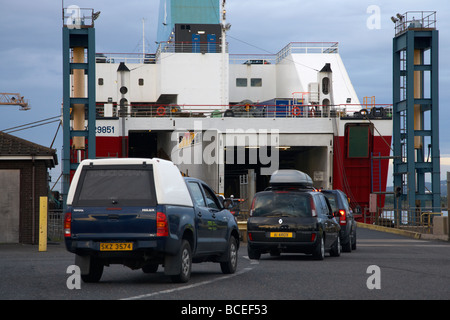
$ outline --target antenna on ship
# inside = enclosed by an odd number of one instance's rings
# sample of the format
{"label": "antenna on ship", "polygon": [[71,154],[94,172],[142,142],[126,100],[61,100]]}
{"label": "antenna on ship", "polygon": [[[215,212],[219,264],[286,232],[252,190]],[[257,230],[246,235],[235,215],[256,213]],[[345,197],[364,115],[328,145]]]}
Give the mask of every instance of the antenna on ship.
{"label": "antenna on ship", "polygon": [[228,104],[228,93],[227,89],[228,83],[227,84],[228,78],[228,62],[226,58],[227,50],[226,45],[226,32],[231,28],[231,24],[226,22],[226,0],[222,0],[221,19],[221,49],[222,55],[222,96],[221,103],[222,107],[221,108],[224,112]]}
{"label": "antenna on ship", "polygon": [[142,18],[142,40],[143,42],[142,47],[142,51],[143,57],[141,58],[145,59],[145,18]]}

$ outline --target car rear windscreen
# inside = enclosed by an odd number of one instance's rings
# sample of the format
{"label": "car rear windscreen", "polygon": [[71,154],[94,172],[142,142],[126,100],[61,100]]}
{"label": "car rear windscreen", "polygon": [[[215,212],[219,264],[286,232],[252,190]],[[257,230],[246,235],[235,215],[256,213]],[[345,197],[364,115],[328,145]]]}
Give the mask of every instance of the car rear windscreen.
{"label": "car rear windscreen", "polygon": [[74,205],[77,206],[156,206],[156,199],[152,168],[151,164],[144,167],[142,166],[96,166],[83,168],[80,177],[74,199]]}
{"label": "car rear windscreen", "polygon": [[252,213],[253,218],[254,217],[312,217],[310,202],[310,195],[306,193],[288,192],[279,191],[281,192],[263,192],[256,195]]}
{"label": "car rear windscreen", "polygon": [[337,195],[332,193],[326,192],[324,192],[324,194],[328,200],[331,206],[333,212],[338,211],[339,209],[337,197]]}

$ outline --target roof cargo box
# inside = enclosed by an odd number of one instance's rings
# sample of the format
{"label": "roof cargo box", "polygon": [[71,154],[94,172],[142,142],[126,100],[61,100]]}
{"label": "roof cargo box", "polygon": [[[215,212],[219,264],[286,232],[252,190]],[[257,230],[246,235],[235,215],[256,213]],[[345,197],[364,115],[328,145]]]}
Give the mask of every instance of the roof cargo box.
{"label": "roof cargo box", "polygon": [[310,176],[303,172],[296,170],[285,169],[283,170],[278,170],[273,173],[270,179],[269,183],[272,187],[281,186],[295,186],[311,188],[313,187],[313,182]]}

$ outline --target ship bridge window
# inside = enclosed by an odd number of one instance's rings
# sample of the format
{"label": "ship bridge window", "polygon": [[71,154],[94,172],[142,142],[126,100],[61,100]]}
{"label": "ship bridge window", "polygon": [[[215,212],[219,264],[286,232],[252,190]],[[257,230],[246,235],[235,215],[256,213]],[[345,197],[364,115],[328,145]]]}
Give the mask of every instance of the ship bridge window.
{"label": "ship bridge window", "polygon": [[236,87],[247,87],[247,78],[236,78]]}
{"label": "ship bridge window", "polygon": [[251,87],[262,87],[262,78],[252,78],[251,81]]}

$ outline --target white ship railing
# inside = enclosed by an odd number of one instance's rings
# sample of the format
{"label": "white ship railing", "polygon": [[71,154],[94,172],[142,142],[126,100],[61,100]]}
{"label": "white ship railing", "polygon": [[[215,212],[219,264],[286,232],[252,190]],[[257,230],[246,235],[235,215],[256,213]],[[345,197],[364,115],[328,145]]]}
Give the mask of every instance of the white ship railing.
{"label": "white ship railing", "polygon": [[[159,56],[163,53],[222,53],[222,45],[220,41],[210,42],[198,42],[188,41],[180,42],[168,41],[158,43],[158,48],[155,55],[158,60]],[[225,48],[228,53],[228,43]]]}
{"label": "white ship railing", "polygon": [[291,54],[334,54],[339,53],[338,42],[291,42],[282,49],[277,53],[277,62],[279,62]]}
{"label": "white ship railing", "polygon": [[276,54],[229,54],[230,64],[245,64],[249,65],[262,64],[275,64],[281,61],[288,56],[292,54],[334,54],[339,53],[339,47],[338,42],[291,42],[282,49]]}
{"label": "white ship railing", "polygon": [[[136,103],[124,107],[121,112],[119,105],[113,104],[112,109],[108,112],[109,118],[116,118],[121,116],[132,117],[169,118],[177,117],[184,118],[271,118],[344,118],[348,117],[360,119],[392,118],[392,105],[376,105],[370,108],[363,105],[347,104],[330,106],[330,105],[251,105],[234,105],[224,111],[221,105],[149,105]],[[103,104],[97,104],[97,119],[106,118]],[[360,110],[355,112],[350,110]]]}
{"label": "white ship railing", "polygon": [[96,53],[96,63],[104,63],[117,64],[123,62],[126,64],[155,64],[156,62],[155,54],[145,53],[146,54],[140,53]]}
{"label": "white ship railing", "polygon": [[[217,42],[202,43],[188,42],[169,42],[160,42],[156,53],[96,53],[96,63],[118,63],[153,64],[157,62],[162,53],[221,53],[221,44]],[[339,52],[338,42],[291,42],[282,49],[277,54],[230,54],[229,57],[230,64],[265,65],[276,64],[291,54],[334,54]],[[228,43],[227,45],[227,53],[228,51]]]}

